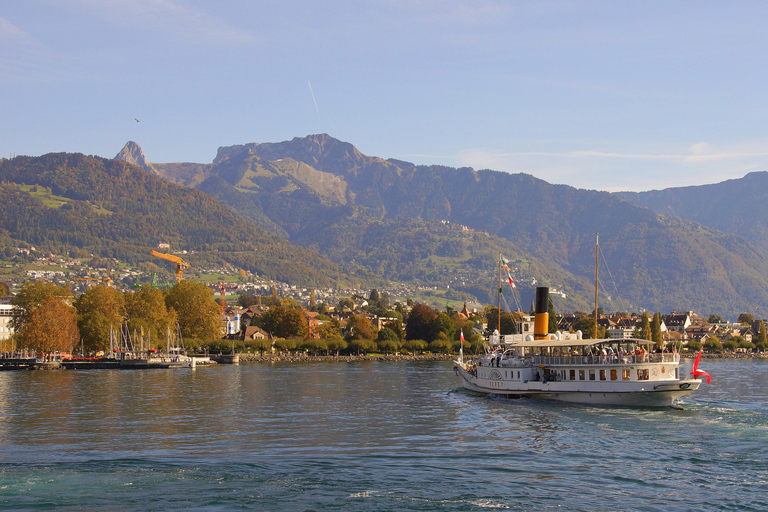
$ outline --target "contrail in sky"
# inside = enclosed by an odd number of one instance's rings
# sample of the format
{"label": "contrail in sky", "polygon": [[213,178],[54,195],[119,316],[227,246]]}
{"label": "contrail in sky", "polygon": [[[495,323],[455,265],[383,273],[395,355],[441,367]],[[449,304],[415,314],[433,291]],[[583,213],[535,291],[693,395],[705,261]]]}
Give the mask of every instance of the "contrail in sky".
{"label": "contrail in sky", "polygon": [[316,110],[318,118],[318,121],[320,121],[319,113],[319,109],[313,92],[310,81],[308,79],[308,83],[310,91]]}

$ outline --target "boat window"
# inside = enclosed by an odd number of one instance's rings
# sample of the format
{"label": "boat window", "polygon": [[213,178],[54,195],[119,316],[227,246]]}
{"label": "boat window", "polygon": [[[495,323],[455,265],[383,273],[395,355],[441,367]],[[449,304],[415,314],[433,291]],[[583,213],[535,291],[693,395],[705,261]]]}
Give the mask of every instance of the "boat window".
{"label": "boat window", "polygon": [[602,381],[606,380],[606,371],[603,369],[602,368],[599,372],[599,377]]}
{"label": "boat window", "polygon": [[618,380],[617,374],[617,370],[615,369],[613,369],[610,371],[611,375],[611,380],[614,381]]}
{"label": "boat window", "polygon": [[631,376],[630,369],[623,369],[622,372],[623,380],[627,381],[630,380]]}
{"label": "boat window", "polygon": [[590,381],[594,381],[595,379],[595,370],[589,370],[589,379]]}
{"label": "boat window", "polygon": [[679,368],[675,368],[675,379],[679,379]]}
{"label": "boat window", "polygon": [[570,376],[569,380],[576,380],[575,371],[576,370],[572,369],[570,371]]}
{"label": "boat window", "polygon": [[583,369],[581,370],[579,370],[579,380],[585,380],[585,373]]}

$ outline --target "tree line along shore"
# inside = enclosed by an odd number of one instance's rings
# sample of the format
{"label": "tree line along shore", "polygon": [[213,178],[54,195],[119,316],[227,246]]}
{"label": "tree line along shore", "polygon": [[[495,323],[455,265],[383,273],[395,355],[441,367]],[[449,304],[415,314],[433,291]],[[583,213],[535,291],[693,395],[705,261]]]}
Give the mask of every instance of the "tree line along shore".
{"label": "tree line along shore", "polygon": [[[501,334],[513,334],[526,314],[487,306],[481,311],[455,310],[447,306],[443,312],[409,300],[391,304],[388,294],[372,289],[368,297],[353,296],[334,305],[313,302],[311,294],[309,305],[300,305],[291,299],[281,299],[273,289],[272,296],[240,296],[237,304],[225,309],[214,298],[212,290],[203,284],[183,279],[172,288],[163,290],[148,285],[134,291],[122,292],[106,285],[95,285],[76,298],[68,288],[43,281],[25,283],[9,301],[14,309],[10,324],[13,330],[11,338],[0,341],[0,352],[7,353],[24,350],[38,354],[70,354],[76,352],[84,356],[103,354],[110,349],[110,335],[118,328],[141,339],[141,347],[163,349],[172,335],[174,344],[183,341],[189,353],[240,353],[244,361],[305,360],[314,357],[324,360],[345,357],[358,361],[361,354],[374,360],[392,358],[447,359],[463,350],[465,354],[482,352],[486,334],[498,328]],[[634,326],[624,324],[625,335],[654,341],[659,346],[673,344],[683,352],[697,352],[702,348],[711,355],[723,357],[762,357],[766,350],[765,323],[745,314],[730,329],[731,336],[721,343],[712,330],[704,341],[671,339],[661,333],[661,315],[644,313]],[[561,330],[581,330],[585,339],[613,337],[611,315],[599,314],[600,322],[596,327],[592,316],[570,314],[571,324],[563,324],[569,316],[555,315],[550,302],[550,332]],[[749,340],[739,334],[749,329],[754,331]],[[631,316],[617,313],[620,321]],[[714,315],[709,320],[722,320]]]}

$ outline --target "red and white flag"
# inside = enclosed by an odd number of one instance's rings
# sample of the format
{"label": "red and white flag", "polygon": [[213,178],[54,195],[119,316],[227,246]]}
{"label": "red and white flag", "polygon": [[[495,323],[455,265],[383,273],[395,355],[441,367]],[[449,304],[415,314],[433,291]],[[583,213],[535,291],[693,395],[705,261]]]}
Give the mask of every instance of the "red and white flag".
{"label": "red and white flag", "polygon": [[511,279],[511,275],[508,274],[508,278],[510,286],[514,289],[516,288],[516,286],[512,278]]}

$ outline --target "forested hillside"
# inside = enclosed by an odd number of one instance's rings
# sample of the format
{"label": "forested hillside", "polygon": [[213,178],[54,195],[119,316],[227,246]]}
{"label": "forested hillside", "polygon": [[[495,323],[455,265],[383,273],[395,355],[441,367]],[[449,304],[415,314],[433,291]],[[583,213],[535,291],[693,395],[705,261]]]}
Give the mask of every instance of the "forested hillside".
{"label": "forested hillside", "polygon": [[729,180],[715,184],[673,188],[643,192],[618,192],[615,196],[665,215],[673,215],[702,224],[723,232],[737,234],[764,251],[768,251],[768,171],[750,173],[740,179]]}
{"label": "forested hillside", "polygon": [[74,154],[50,154],[39,157],[20,157],[0,160],[0,239],[10,243],[19,240],[32,244],[43,250],[64,254],[74,250],[77,254],[93,254],[134,262],[152,260],[148,252],[160,242],[170,243],[173,249],[194,252],[187,257],[192,264],[225,263],[274,279],[311,286],[330,286],[342,273],[339,267],[311,250],[294,246],[237,215],[206,193],[170,183],[124,162]]}
{"label": "forested hillside", "polygon": [[[600,232],[605,300],[619,300],[629,308],[646,308],[653,311],[692,309],[702,313],[719,312],[734,316],[745,310],[768,316],[768,259],[764,250],[751,244],[750,239],[671,216],[663,216],[607,193],[549,184],[530,175],[437,166],[417,166],[407,162],[365,156],[352,145],[322,134],[278,143],[251,144],[220,148],[213,163],[190,174],[190,164],[151,164],[167,179],[195,184],[261,226],[288,238],[292,243],[312,247],[341,264],[359,264],[385,279],[409,279],[427,283],[446,283],[452,265],[436,251],[443,241],[434,225],[447,221],[512,242],[523,261],[536,261],[535,274],[527,277],[582,293],[581,284],[593,278],[596,233]],[[422,221],[420,229],[430,235],[407,234],[413,221]],[[497,257],[487,250],[483,267],[493,268]],[[554,275],[542,276],[544,268],[553,269]],[[745,195],[746,203],[751,204],[755,197]]]}

